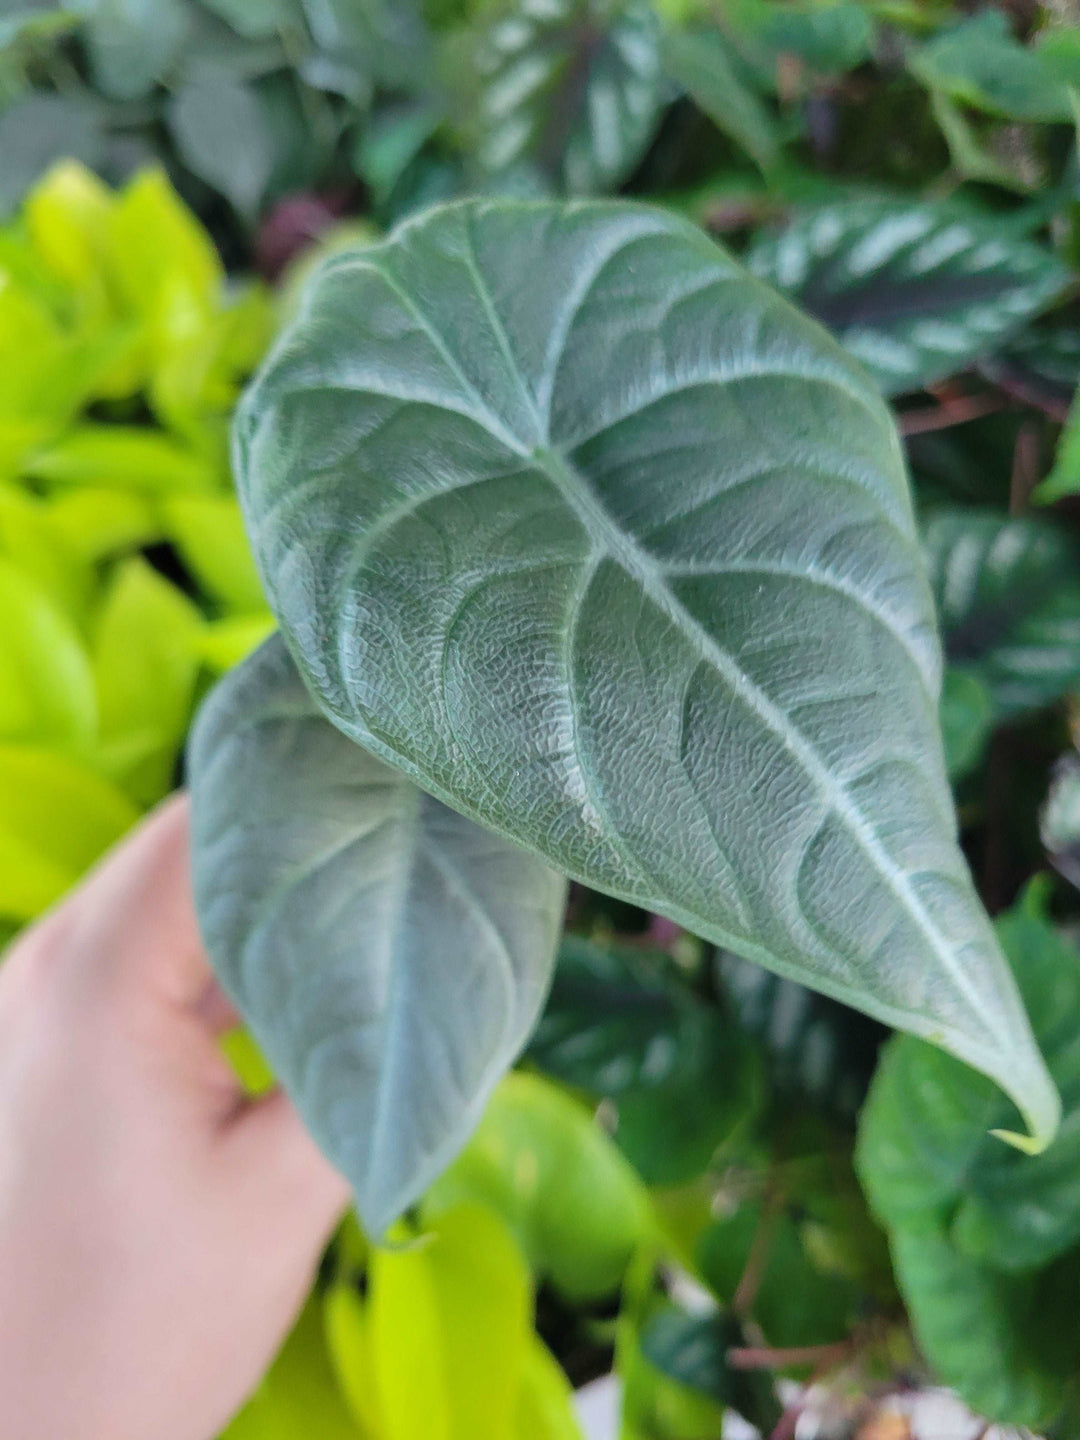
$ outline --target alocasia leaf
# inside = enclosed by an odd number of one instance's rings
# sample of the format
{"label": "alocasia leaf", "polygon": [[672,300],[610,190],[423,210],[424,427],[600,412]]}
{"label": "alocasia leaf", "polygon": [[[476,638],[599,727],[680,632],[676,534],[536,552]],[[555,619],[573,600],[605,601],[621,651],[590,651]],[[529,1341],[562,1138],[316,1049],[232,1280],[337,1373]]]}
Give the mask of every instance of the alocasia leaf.
{"label": "alocasia leaf", "polygon": [[899,444],[886,407],[863,372],[819,329],[687,223],[643,206],[485,202],[442,208],[402,227],[386,244],[328,262],[241,407],[234,440],[241,500],[267,595],[312,691],[337,726],[448,802],[593,886],[659,912],[716,942],[941,1044],[993,1076],[1015,1097],[1041,1141],[1055,1129],[1057,1102],[955,839],[936,716],[940,659]]}
{"label": "alocasia leaf", "polygon": [[496,175],[529,166],[541,181],[573,193],[605,192],[621,183],[643,155],[658,123],[662,93],[658,20],[648,0],[548,0],[542,5],[513,0],[494,11],[477,39],[474,61],[477,92],[471,124],[476,130],[476,156],[483,169]]}
{"label": "alocasia leaf", "polygon": [[980,214],[944,203],[898,199],[862,199],[827,204],[799,213],[784,230],[757,238],[746,257],[750,270],[784,290],[831,329],[845,346],[869,369],[887,395],[912,390],[959,371],[992,350],[1052,300],[1065,286],[1069,274],[1051,252],[1003,229],[1000,217]]}
{"label": "alocasia leaf", "polygon": [[493,1087],[531,1030],[548,984],[564,893],[563,881],[537,860],[444,807],[333,728],[309,697],[280,638],[275,637],[221,683],[199,716],[190,750],[195,893],[202,931],[217,973],[324,1151],[353,1184],[364,1223],[378,1236],[463,1145]]}
{"label": "alocasia leaf", "polygon": [[948,658],[984,684],[998,718],[1006,718],[1053,703],[1080,680],[1080,549],[1066,532],[1043,518],[1011,517],[986,510],[955,507],[936,512],[926,526],[923,542]]}

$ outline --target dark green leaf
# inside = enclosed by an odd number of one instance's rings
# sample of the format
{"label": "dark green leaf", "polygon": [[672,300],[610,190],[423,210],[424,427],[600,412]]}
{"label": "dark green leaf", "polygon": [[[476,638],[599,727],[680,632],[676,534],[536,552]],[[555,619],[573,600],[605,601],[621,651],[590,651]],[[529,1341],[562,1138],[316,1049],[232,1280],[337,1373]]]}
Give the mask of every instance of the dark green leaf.
{"label": "dark green leaf", "polygon": [[726,0],[723,11],[725,19],[737,41],[764,77],[776,83],[778,65],[784,57],[795,57],[814,73],[822,75],[837,74],[851,69],[867,58],[873,33],[871,20],[866,8],[853,0]]}
{"label": "dark green leaf", "polygon": [[937,721],[938,648],[898,442],[885,406],[860,370],[821,332],[687,223],[647,208],[614,205],[534,206],[504,202],[445,207],[402,227],[386,244],[328,262],[240,410],[234,451],[243,507],[269,600],[315,695],[340,727],[447,801],[595,887],[661,913],[727,947],[954,1050],[1010,1088],[1042,1138],[1053,1130],[1056,1103],[956,842]]}
{"label": "dark green leaf", "polygon": [[701,1391],[725,1406],[730,1406],[766,1432],[771,1430],[780,1417],[780,1407],[767,1375],[742,1372],[730,1366],[727,1359],[728,1350],[743,1343],[738,1323],[723,1314],[697,1316],[688,1314],[671,1305],[658,1310],[648,1322],[641,1338],[642,1351],[651,1364],[671,1378],[692,1389]]}
{"label": "dark green leaf", "polygon": [[221,683],[199,716],[190,751],[195,894],[203,935],[218,974],[319,1144],[354,1186],[360,1215],[373,1235],[380,1235],[459,1149],[478,1120],[491,1090],[529,1034],[547,988],[564,893],[563,882],[546,867],[432,800],[328,724],[307,694],[280,639],[275,637]]}
{"label": "dark green leaf", "polygon": [[912,390],[959,371],[997,347],[1058,294],[1069,279],[1066,270],[1050,252],[1002,229],[1000,219],[943,203],[886,199],[865,199],[828,204],[800,213],[784,231],[760,237],[746,256],[750,270],[795,297],[802,306],[828,326],[873,375],[887,394]]}
{"label": "dark green leaf", "polygon": [[167,111],[168,123],[179,154],[192,172],[230,200],[240,214],[251,220],[255,217],[276,163],[275,135],[257,92],[222,66],[205,65],[187,74],[170,101]]}
{"label": "dark green leaf", "polygon": [[777,163],[780,150],[777,124],[764,101],[740,74],[730,41],[718,27],[707,30],[673,31],[665,37],[662,54],[666,73],[689,94],[720,130],[730,136],[766,171]]}
{"label": "dark green leaf", "polygon": [[1039,1157],[1020,1156],[989,1132],[1012,1123],[1009,1105],[991,1084],[941,1052],[911,1037],[898,1037],[887,1046],[862,1120],[859,1156],[860,1175],[877,1213],[890,1227],[908,1229],[933,1225],[947,1232],[950,1243],[969,1258],[1002,1271],[1021,1271],[1049,1263],[1080,1241],[1080,954],[1045,921],[1020,909],[998,921],[999,936],[1017,976],[1041,1048],[1062,1095],[1065,1117],[1059,1138]]}
{"label": "dark green leaf", "polygon": [[998,718],[1006,718],[1053,703],[1080,680],[1080,551],[1070,536],[1047,520],[1022,517],[1011,518],[985,510],[956,508],[935,513],[925,529],[925,547],[947,656],[981,681],[990,694]]}
{"label": "dark green leaf", "polygon": [[501,174],[521,165],[533,166],[550,183],[576,194],[603,192],[616,188],[639,161],[658,124],[661,90],[658,20],[648,0],[554,0],[540,7],[513,0],[491,19],[478,39],[474,59],[478,92],[474,117],[478,164],[490,174]]}

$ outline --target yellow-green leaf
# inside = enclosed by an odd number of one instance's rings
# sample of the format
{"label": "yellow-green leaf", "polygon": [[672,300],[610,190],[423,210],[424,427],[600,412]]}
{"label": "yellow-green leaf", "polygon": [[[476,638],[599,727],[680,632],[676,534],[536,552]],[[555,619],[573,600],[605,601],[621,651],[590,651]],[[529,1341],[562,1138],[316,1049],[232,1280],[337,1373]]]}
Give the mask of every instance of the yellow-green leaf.
{"label": "yellow-green leaf", "polygon": [[97,728],[93,677],[87,652],[71,619],[36,579],[5,559],[0,559],[0,738],[43,743],[52,742],[75,746],[89,741]]}
{"label": "yellow-green leaf", "polygon": [[28,473],[42,480],[127,490],[150,495],[213,489],[219,478],[214,465],[204,457],[159,433],[142,427],[85,423],[31,459],[27,466]]}
{"label": "yellow-green leaf", "polygon": [[237,502],[233,496],[173,496],[164,502],[167,530],[188,568],[206,591],[227,608],[242,613],[265,612],[266,604]]}
{"label": "yellow-green leaf", "polygon": [[138,811],[123,794],[84,765],[64,755],[39,747],[2,744],[0,748],[0,885],[0,916],[27,922],[58,898],[88,867],[138,819]]}

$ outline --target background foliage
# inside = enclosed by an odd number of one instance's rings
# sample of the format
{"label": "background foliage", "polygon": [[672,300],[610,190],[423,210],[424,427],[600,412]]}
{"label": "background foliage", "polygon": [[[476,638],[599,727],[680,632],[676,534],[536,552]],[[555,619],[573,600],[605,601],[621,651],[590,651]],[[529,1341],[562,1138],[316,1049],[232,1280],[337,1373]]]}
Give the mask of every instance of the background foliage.
{"label": "background foliage", "polygon": [[[697,222],[834,331],[892,399],[905,440],[949,664],[941,715],[965,846],[1066,1104],[1062,1135],[1040,1160],[1021,1160],[986,1135],[1010,1116],[992,1086],[939,1053],[770,976],[641,911],[575,887],[555,987],[522,1068],[504,1083],[471,1144],[409,1218],[425,1245],[371,1253],[353,1222],[343,1227],[287,1350],[229,1436],[556,1437],[575,1435],[568,1388],[616,1365],[625,1385],[624,1432],[635,1440],[708,1440],[732,1406],[767,1432],[783,1424],[774,1378],[823,1372],[855,1392],[911,1372],[936,1373],[987,1416],[1080,1436],[1080,1184],[1077,1180],[1080,768],[1070,729],[1080,673],[1080,436],[1078,315],[1080,20],[1070,3],[955,6],[933,0],[425,0],[83,0],[0,6],[0,635],[0,928],[5,937],[36,916],[180,777],[178,758],[197,698],[271,629],[231,489],[225,436],[233,403],[303,281],[305,247],[361,243],[430,202],[471,193],[628,194],[649,198]],[[236,1062],[258,1082],[257,1058],[234,1036]]]}

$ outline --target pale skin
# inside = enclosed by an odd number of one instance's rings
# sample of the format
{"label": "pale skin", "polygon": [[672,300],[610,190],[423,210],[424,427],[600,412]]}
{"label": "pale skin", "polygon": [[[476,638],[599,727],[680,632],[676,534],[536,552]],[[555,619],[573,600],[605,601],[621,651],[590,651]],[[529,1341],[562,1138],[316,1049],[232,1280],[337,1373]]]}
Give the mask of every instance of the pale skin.
{"label": "pale skin", "polygon": [[173,798],[107,857],[75,893],[19,939],[0,966],[0,1435],[14,1440],[212,1440],[256,1386],[302,1305],[323,1248],[348,1199],[347,1186],[314,1147],[284,1095],[245,1099],[220,1051],[218,1037],[235,1019],[212,978],[196,927],[190,892],[186,801]]}

